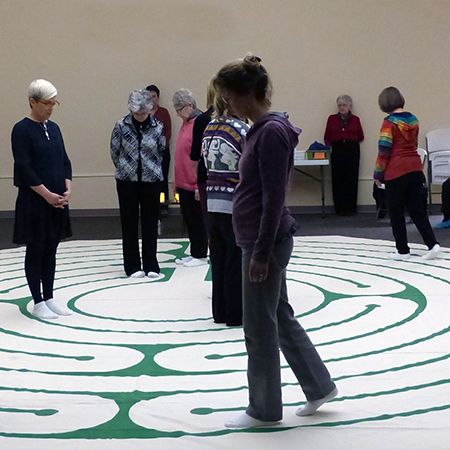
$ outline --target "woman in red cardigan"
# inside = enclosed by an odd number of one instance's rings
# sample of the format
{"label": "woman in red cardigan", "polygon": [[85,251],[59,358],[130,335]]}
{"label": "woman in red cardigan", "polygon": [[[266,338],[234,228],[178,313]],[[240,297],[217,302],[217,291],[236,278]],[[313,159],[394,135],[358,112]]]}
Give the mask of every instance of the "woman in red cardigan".
{"label": "woman in red cardigan", "polygon": [[341,215],[352,215],[356,213],[359,171],[360,149],[359,143],[365,139],[359,118],[351,112],[352,106],[352,98],[348,95],[340,95],[336,101],[338,109],[338,113],[328,117],[324,138],[325,144],[332,146],[331,159],[333,199],[336,214]]}

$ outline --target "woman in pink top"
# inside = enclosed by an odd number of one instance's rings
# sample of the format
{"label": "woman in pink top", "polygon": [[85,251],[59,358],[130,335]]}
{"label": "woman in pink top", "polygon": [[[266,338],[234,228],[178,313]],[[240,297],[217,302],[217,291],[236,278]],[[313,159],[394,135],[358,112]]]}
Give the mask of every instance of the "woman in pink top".
{"label": "woman in pink top", "polygon": [[179,194],[181,212],[188,231],[188,235],[190,242],[190,256],[184,257],[176,260],[176,264],[182,264],[189,267],[199,266],[207,264],[207,255],[208,241],[198,194],[197,179],[197,174],[190,158],[193,136],[193,128],[196,117],[202,113],[197,108],[195,98],[190,90],[182,88],[175,92],[172,100],[174,108],[178,116],[183,122],[178,135],[176,144],[175,167],[175,192]]}

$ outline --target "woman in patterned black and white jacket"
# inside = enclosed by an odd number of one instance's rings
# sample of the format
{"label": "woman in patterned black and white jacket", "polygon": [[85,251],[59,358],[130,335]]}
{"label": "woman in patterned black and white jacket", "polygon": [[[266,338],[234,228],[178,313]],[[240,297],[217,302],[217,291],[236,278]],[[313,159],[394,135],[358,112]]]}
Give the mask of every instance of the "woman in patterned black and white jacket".
{"label": "woman in patterned black and white jacket", "polygon": [[[163,124],[150,115],[153,106],[150,93],[144,90],[134,90],[129,94],[128,107],[130,113],[117,122],[112,132],[111,141],[111,156],[116,169],[115,174],[121,219],[124,268],[127,275],[134,278],[140,278],[146,276],[150,278],[160,278],[160,270],[156,255],[157,251],[157,242],[161,184],[163,180],[162,165],[162,157],[166,145]],[[139,237],[138,233],[139,211],[141,219],[142,247],[142,264],[139,249]]]}

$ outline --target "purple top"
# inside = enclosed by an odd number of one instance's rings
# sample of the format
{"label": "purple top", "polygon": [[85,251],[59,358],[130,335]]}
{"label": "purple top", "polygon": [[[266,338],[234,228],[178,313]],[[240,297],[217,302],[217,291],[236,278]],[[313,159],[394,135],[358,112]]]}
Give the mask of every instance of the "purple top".
{"label": "purple top", "polygon": [[252,258],[263,263],[268,262],[275,242],[293,234],[295,230],[295,221],[285,205],[285,200],[289,176],[293,166],[293,155],[301,130],[292,125],[285,114],[277,113],[269,113],[254,123],[247,134],[239,165],[240,181],[236,189],[233,202],[233,223],[237,244],[242,248],[253,248]]}

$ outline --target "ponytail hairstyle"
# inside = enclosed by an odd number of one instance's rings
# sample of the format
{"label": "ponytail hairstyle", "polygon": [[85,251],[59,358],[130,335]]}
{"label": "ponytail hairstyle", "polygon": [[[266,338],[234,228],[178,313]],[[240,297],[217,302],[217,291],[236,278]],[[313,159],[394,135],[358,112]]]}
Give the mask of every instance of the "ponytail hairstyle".
{"label": "ponytail hairstyle", "polygon": [[208,110],[211,106],[214,106],[216,94],[216,90],[214,82],[214,78],[210,80],[210,81],[207,88],[206,102],[206,106]]}
{"label": "ponytail hairstyle", "polygon": [[253,96],[258,102],[263,104],[268,107],[271,107],[272,85],[268,72],[261,63],[262,59],[257,56],[250,53],[243,58],[229,63],[220,69],[215,79],[215,85],[218,90],[225,89],[229,90],[241,96]]}

